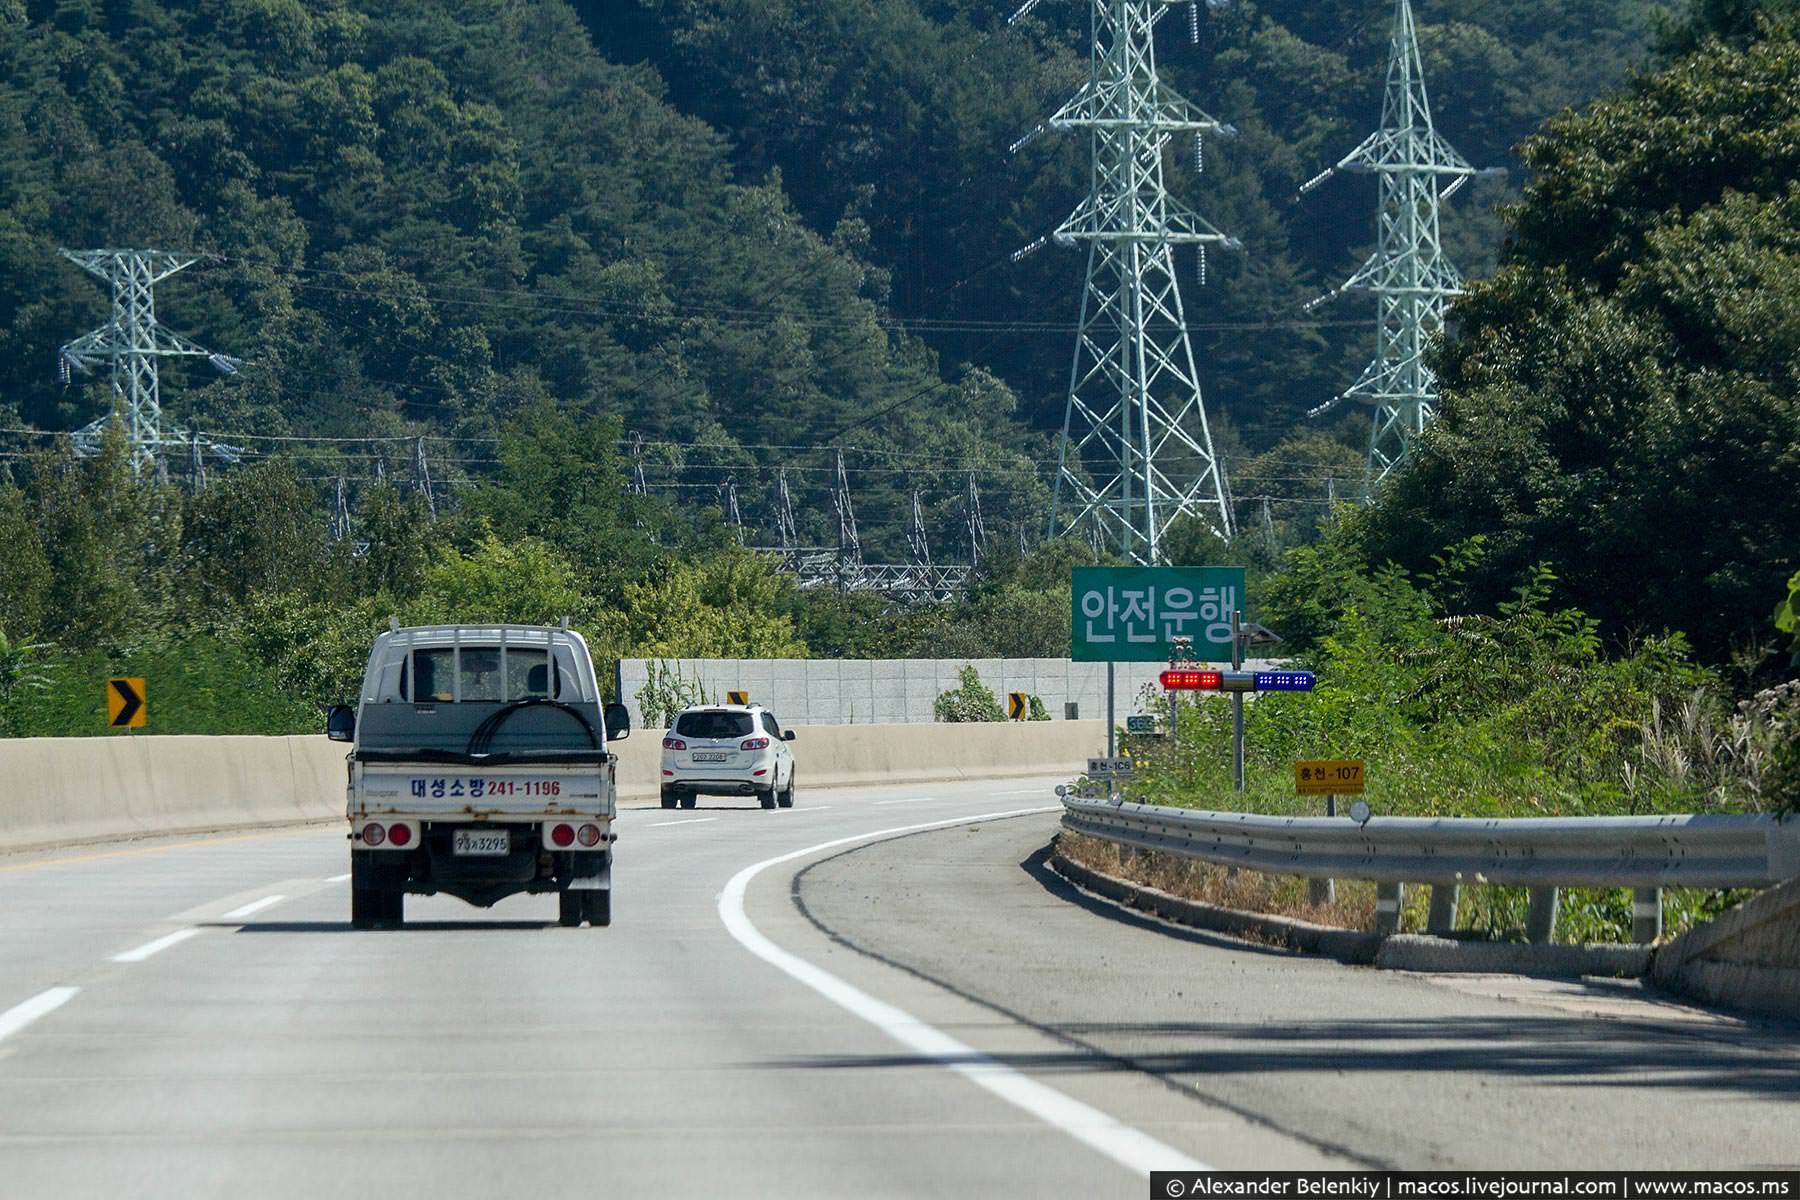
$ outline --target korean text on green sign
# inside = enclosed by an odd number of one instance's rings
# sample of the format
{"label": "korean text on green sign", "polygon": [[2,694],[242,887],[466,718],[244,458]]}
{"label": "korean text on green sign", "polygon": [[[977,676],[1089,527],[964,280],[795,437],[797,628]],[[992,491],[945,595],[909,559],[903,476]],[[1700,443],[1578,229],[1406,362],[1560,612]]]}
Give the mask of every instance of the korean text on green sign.
{"label": "korean text on green sign", "polygon": [[1246,570],[1240,567],[1123,567],[1119,568],[1075,568],[1072,572],[1072,658],[1076,661],[1167,662],[1177,638],[1191,638],[1191,655],[1196,661],[1230,662],[1232,612],[1243,608]]}

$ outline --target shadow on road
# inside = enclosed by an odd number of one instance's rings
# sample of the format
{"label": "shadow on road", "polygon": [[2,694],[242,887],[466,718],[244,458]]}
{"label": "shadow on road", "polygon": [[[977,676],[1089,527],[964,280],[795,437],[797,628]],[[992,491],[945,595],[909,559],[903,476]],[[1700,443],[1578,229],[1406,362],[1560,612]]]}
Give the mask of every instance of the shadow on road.
{"label": "shadow on road", "polygon": [[346,921],[204,922],[207,927],[230,929],[240,933],[347,933],[367,934],[482,930],[503,931],[525,931],[560,928],[557,920],[537,921],[508,920],[496,921],[408,921],[399,927],[356,930]]}

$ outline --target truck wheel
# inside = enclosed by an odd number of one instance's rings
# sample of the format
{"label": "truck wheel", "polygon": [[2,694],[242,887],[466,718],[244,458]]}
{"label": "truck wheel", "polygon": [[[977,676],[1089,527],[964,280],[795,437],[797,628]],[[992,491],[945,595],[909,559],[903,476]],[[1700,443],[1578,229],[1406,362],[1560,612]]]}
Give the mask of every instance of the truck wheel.
{"label": "truck wheel", "polygon": [[585,892],[585,909],[587,920],[593,928],[609,926],[611,922],[611,893],[608,888]]}
{"label": "truck wheel", "polygon": [[791,772],[787,785],[777,796],[777,802],[781,808],[792,808],[795,800],[795,783],[794,776]]}
{"label": "truck wheel", "polygon": [[579,927],[586,914],[585,891],[564,890],[559,893],[559,925],[566,927]]}
{"label": "truck wheel", "polygon": [[396,928],[404,925],[405,891],[401,888],[384,889],[380,894],[382,901],[382,921],[387,925]]}
{"label": "truck wheel", "polygon": [[383,918],[383,897],[379,889],[371,885],[369,877],[372,873],[360,858],[353,856],[351,866],[351,922],[353,929],[365,930],[374,928]]}
{"label": "truck wheel", "polygon": [[760,791],[758,795],[762,809],[771,810],[777,807],[777,794],[772,786],[771,788]]}
{"label": "truck wheel", "polygon": [[672,790],[666,787],[661,789],[660,797],[661,801],[661,807],[664,809],[676,809],[678,802],[678,795]]}
{"label": "truck wheel", "polygon": [[697,793],[685,793],[680,795],[680,806],[684,809],[695,809],[698,797]]}

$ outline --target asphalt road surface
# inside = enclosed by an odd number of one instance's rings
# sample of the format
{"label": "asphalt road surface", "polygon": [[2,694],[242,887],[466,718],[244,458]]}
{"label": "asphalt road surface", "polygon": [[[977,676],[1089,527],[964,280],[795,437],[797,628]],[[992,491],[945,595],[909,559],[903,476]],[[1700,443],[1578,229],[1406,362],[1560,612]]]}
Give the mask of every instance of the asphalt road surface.
{"label": "asphalt road surface", "polygon": [[793,811],[724,803],[693,810],[632,809],[621,815],[612,928],[560,929],[553,897],[519,897],[482,911],[448,898],[410,898],[403,931],[349,930],[346,843],[338,826],[0,858],[0,1196],[160,1196],[1143,1196],[1150,1168],[1793,1165],[1800,1062],[1794,1027],[1746,1023],[1669,1004],[1629,987],[1393,975],[1301,958],[1140,920],[1070,891],[1036,861],[1056,825],[1048,781],[804,793]]}

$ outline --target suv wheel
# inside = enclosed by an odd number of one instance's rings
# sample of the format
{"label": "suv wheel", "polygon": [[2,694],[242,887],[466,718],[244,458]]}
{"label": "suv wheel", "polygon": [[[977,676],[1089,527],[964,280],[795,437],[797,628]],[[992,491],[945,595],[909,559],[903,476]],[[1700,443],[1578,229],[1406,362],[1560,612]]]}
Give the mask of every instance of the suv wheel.
{"label": "suv wheel", "polygon": [[790,772],[786,787],[778,793],[777,801],[781,808],[792,808],[794,804],[796,788],[794,774]]}
{"label": "suv wheel", "polygon": [[678,801],[678,796],[673,790],[667,787],[663,787],[660,793],[661,807],[665,809],[673,809],[677,807]]}
{"label": "suv wheel", "polygon": [[697,806],[698,793],[685,793],[680,796],[680,807],[684,809],[693,809]]}
{"label": "suv wheel", "polygon": [[771,810],[777,807],[777,794],[772,786],[757,793],[763,810]]}

